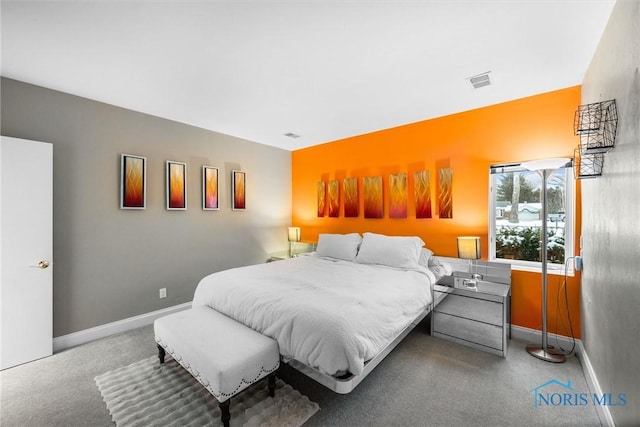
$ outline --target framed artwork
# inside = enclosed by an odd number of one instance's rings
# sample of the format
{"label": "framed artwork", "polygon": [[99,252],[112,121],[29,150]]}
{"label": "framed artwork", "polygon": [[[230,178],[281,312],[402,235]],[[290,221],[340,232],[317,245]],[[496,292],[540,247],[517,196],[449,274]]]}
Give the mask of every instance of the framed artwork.
{"label": "framed artwork", "polygon": [[358,185],[358,179],[353,177],[351,178],[345,178],[343,182],[344,208],[344,217],[359,217],[359,208]]}
{"label": "framed artwork", "polygon": [[407,180],[407,173],[398,173],[389,175],[389,218],[407,218],[407,189],[408,185]]}
{"label": "framed artwork", "polygon": [[381,175],[376,177],[364,177],[364,218],[383,218],[384,214],[382,179]]}
{"label": "framed artwork", "polygon": [[246,209],[246,177],[245,172],[237,171],[235,169],[232,173],[232,210],[242,210]]}
{"label": "framed artwork", "polygon": [[432,210],[431,195],[429,171],[419,171],[414,173],[414,190],[415,198],[416,218],[419,219],[432,218]]}
{"label": "framed artwork", "polygon": [[202,166],[202,210],[220,210],[219,201],[219,185],[218,187],[219,168],[208,166]]}
{"label": "framed artwork", "polygon": [[326,187],[324,181],[319,181],[317,184],[317,217],[324,217],[326,209]]}
{"label": "framed artwork", "polygon": [[330,180],[328,183],[328,192],[329,198],[328,209],[328,213],[329,217],[339,217],[339,180]]}
{"label": "framed artwork", "polygon": [[127,154],[121,154],[120,191],[120,209],[146,209],[146,158],[139,156]]}
{"label": "framed artwork", "polygon": [[166,206],[167,210],[187,210],[187,178],[186,171],[187,167],[186,163],[171,161],[166,161]]}
{"label": "framed artwork", "polygon": [[439,170],[439,180],[438,187],[439,191],[438,196],[438,209],[440,218],[452,218],[452,168],[443,168]]}

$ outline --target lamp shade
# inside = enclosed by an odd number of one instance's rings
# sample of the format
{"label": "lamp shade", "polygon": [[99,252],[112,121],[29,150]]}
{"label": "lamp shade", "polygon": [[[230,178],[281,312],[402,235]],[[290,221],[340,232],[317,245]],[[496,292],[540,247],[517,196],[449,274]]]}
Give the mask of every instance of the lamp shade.
{"label": "lamp shade", "polygon": [[567,158],[546,158],[548,159],[543,159],[525,162],[521,164],[521,166],[531,171],[550,170],[554,170],[564,166],[568,164],[571,160]]}
{"label": "lamp shade", "polygon": [[299,242],[301,238],[301,231],[300,227],[288,227],[288,241],[291,242]]}
{"label": "lamp shade", "polygon": [[467,236],[457,237],[457,242],[458,256],[459,258],[472,260],[479,259],[481,256],[480,237]]}

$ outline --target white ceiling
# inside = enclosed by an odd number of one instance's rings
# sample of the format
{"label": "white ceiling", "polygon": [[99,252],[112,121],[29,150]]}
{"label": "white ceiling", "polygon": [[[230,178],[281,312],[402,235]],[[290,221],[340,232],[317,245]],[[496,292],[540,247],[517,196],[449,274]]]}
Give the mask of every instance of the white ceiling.
{"label": "white ceiling", "polygon": [[[581,84],[615,2],[611,0],[459,1],[199,1],[1,1],[3,76],[290,150]],[[492,85],[474,91],[467,78],[490,70]],[[282,135],[290,131],[301,136],[294,140]]]}

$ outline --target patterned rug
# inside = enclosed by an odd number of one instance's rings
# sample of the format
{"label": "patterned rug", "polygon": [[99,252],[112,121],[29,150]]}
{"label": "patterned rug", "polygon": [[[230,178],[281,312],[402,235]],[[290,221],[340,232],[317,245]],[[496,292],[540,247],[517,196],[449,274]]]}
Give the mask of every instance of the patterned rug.
{"label": "patterned rug", "polygon": [[[174,360],[169,357],[164,365],[159,365],[158,358],[154,356],[135,363],[97,376],[95,380],[112,419],[118,427],[133,426],[221,426],[220,413],[217,400]],[[275,397],[269,397],[265,378],[232,398],[230,407],[231,413],[230,425],[235,426],[300,426],[319,410],[319,406],[279,379],[276,383]]]}

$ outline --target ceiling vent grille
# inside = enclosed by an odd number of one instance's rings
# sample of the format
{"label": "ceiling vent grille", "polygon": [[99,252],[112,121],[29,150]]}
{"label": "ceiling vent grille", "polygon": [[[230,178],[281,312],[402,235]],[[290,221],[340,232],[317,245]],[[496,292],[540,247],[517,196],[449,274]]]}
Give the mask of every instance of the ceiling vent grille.
{"label": "ceiling vent grille", "polygon": [[475,76],[473,76],[468,79],[475,89],[477,89],[485,86],[489,86],[491,83],[489,76],[489,72],[484,72],[486,73],[479,74]]}
{"label": "ceiling vent grille", "polygon": [[294,139],[295,139],[300,137],[301,136],[294,133],[290,132],[286,133],[283,135]]}

